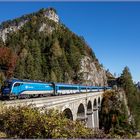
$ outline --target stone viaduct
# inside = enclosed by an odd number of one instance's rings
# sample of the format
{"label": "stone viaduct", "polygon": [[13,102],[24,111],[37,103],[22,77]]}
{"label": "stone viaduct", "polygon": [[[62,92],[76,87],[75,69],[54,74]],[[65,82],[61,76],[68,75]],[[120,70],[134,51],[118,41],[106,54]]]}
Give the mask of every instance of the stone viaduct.
{"label": "stone viaduct", "polygon": [[23,104],[21,105],[28,104],[34,104],[39,108],[43,108],[41,107],[48,109],[54,108],[62,112],[65,112],[66,117],[73,120],[78,120],[85,121],[88,128],[99,128],[99,111],[101,104],[102,97],[104,92],[102,91],[99,92],[94,92],[79,94],[75,94],[59,96],[47,97],[39,98],[35,98],[23,100],[19,100],[7,101],[4,103],[8,106],[15,105]]}

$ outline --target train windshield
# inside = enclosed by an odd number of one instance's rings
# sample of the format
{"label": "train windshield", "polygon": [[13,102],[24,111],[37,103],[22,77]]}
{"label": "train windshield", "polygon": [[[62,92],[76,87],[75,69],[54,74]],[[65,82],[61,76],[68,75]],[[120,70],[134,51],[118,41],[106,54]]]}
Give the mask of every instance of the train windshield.
{"label": "train windshield", "polygon": [[6,88],[11,88],[12,83],[10,82],[5,82],[3,87]]}

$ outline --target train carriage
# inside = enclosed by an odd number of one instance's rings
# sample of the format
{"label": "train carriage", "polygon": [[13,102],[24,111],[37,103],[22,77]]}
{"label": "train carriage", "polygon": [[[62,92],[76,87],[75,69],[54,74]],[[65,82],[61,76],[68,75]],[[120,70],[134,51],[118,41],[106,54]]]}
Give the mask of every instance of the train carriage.
{"label": "train carriage", "polygon": [[79,93],[79,85],[67,84],[56,83],[55,86],[55,94],[58,95],[62,94],[66,94]]}

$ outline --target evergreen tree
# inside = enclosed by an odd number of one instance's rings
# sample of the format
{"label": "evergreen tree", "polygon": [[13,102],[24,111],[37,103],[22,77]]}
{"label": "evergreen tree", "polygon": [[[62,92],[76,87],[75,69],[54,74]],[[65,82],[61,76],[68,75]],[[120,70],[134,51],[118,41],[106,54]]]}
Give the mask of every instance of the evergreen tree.
{"label": "evergreen tree", "polygon": [[57,82],[57,78],[55,73],[52,69],[51,72],[51,81],[56,82]]}
{"label": "evergreen tree", "polygon": [[54,57],[56,57],[56,58],[61,56],[62,55],[62,51],[59,44],[58,40],[56,39],[51,47],[51,50]]}
{"label": "evergreen tree", "polygon": [[32,56],[34,60],[34,78],[37,80],[41,80],[42,78],[42,68],[41,70],[42,61],[41,52],[38,41],[36,40],[32,40],[30,48],[32,55]]}
{"label": "evergreen tree", "polygon": [[139,106],[140,100],[140,94],[137,90],[135,84],[133,82],[132,77],[130,71],[128,67],[125,67],[119,79],[119,83],[123,88],[125,90],[126,96],[127,94],[128,105],[130,109],[130,111],[134,118],[136,127],[138,128],[136,129],[140,129],[140,105]]}
{"label": "evergreen tree", "polygon": [[42,57],[42,70],[43,80],[49,82],[50,80],[50,76],[49,71],[50,73],[47,63],[47,61],[44,55]]}
{"label": "evergreen tree", "polygon": [[123,71],[121,77],[120,77],[122,81],[121,81],[125,91],[128,92],[133,92],[134,90],[134,85],[130,71],[128,67],[126,66]]}
{"label": "evergreen tree", "polygon": [[35,80],[36,78],[34,74],[34,60],[32,54],[29,52],[26,59],[25,64],[26,62],[26,77],[27,79],[31,79]]}
{"label": "evergreen tree", "polygon": [[21,60],[19,59],[16,66],[14,74],[14,77],[21,79],[24,79],[26,77],[25,72],[25,62],[22,58]]}

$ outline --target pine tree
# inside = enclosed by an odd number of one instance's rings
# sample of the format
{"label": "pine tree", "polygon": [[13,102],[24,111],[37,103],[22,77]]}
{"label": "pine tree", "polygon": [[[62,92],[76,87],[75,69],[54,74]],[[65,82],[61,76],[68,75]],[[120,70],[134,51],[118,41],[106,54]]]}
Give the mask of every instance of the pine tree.
{"label": "pine tree", "polygon": [[57,78],[54,71],[52,69],[51,72],[51,81],[56,82],[57,82]]}
{"label": "pine tree", "polygon": [[41,69],[42,61],[41,52],[38,41],[36,40],[32,40],[30,48],[31,50],[32,56],[34,60],[34,79],[39,80],[43,79],[42,78],[42,67]]}
{"label": "pine tree", "polygon": [[140,128],[140,104],[139,106],[140,100],[140,95],[137,91],[135,84],[133,82],[132,77],[130,71],[128,67],[125,67],[122,73],[119,81],[122,86],[124,89],[127,97],[128,103],[128,105],[130,109],[130,111],[133,116],[135,120],[135,124],[137,128]]}
{"label": "pine tree", "polygon": [[29,79],[34,79],[35,81],[34,68],[34,61],[33,57],[30,52],[29,52],[26,59],[25,64],[26,62],[26,78]]}
{"label": "pine tree", "polygon": [[123,86],[125,90],[125,91],[132,90],[133,90],[134,86],[131,74],[129,68],[126,66],[123,71],[122,75],[121,76]]}
{"label": "pine tree", "polygon": [[24,59],[19,59],[16,65],[15,71],[14,72],[14,76],[15,78],[24,79],[26,77],[25,72],[25,63]]}

